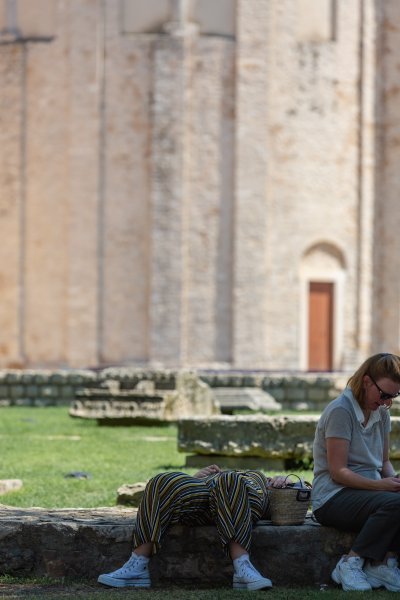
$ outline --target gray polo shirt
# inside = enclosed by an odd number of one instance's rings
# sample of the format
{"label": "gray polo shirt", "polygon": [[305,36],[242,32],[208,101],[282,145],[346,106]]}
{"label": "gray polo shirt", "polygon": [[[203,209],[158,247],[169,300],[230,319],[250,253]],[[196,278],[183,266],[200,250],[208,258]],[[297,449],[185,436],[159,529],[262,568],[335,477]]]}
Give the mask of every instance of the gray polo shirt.
{"label": "gray polo shirt", "polygon": [[342,438],[350,442],[348,461],[348,468],[365,477],[372,479],[380,479],[383,462],[383,452],[385,439],[390,430],[390,416],[388,411],[382,407],[371,413],[367,425],[363,426],[364,415],[350,388],[346,388],[338,398],[329,403],[322,413],[317,426],[313,445],[314,467],[314,477],[312,493],[312,504],[314,512],[344,487],[334,482],[330,476],[327,462],[326,439],[331,437]]}

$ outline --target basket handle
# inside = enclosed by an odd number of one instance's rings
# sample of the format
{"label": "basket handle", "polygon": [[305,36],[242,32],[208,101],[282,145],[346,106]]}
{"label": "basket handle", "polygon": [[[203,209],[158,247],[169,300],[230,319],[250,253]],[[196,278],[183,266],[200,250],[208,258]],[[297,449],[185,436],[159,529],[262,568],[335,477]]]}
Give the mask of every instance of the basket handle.
{"label": "basket handle", "polygon": [[284,481],[287,487],[296,485],[297,483],[297,482],[295,483],[289,482],[287,485],[286,482],[289,477],[297,477],[301,485],[301,487],[306,487],[306,485],[303,479],[298,476],[297,474],[291,473],[286,476]]}
{"label": "basket handle", "polygon": [[[292,476],[297,478],[301,485],[301,489],[298,489],[296,496],[296,501],[303,502],[309,502],[311,495],[311,484],[305,481],[296,474],[290,473],[285,478],[285,483],[288,478]],[[293,483],[287,485],[287,487],[295,486],[297,484]]]}

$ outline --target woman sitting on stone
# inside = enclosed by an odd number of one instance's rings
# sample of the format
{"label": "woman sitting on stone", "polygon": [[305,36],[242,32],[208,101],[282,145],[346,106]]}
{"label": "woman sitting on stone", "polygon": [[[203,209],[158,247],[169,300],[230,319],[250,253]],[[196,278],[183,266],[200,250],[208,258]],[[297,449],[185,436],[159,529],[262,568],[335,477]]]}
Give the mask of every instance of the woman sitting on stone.
{"label": "woman sitting on stone", "polygon": [[198,525],[215,524],[225,553],[232,559],[234,568],[233,589],[258,590],[272,587],[271,580],[261,575],[250,562],[249,553],[253,524],[263,518],[269,518],[269,506],[268,487],[284,487],[285,477],[266,478],[260,471],[223,471],[215,464],[201,470],[193,476],[179,472],[161,473],[149,481],[138,509],[134,539],[134,550],[128,561],[119,570],[98,576],[98,582],[111,587],[133,587],[148,588],[151,584],[148,566],[150,557],[159,550],[162,537],[170,525],[177,523],[188,525]]}
{"label": "woman sitting on stone", "polygon": [[400,395],[400,357],[392,354],[382,353],[368,358],[349,380],[343,393],[326,407],[322,414],[317,427],[314,444],[314,478],[312,494],[312,503],[315,516],[321,524],[347,531],[356,531],[357,535],[348,554],[341,558],[332,573],[332,579],[347,591],[365,591],[382,586],[391,591],[400,591],[400,573],[397,560],[400,548],[400,480],[389,459],[390,408],[393,399]]}

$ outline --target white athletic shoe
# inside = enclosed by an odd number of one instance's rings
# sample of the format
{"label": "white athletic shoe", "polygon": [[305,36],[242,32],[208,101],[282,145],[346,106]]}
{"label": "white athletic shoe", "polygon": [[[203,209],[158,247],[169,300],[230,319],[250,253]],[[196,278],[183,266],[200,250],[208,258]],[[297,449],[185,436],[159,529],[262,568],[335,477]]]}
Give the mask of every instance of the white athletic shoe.
{"label": "white athletic shoe", "polygon": [[370,591],[372,588],[363,569],[364,560],[360,557],[342,557],[332,572],[331,577],[337,584],[341,584],[344,591]]}
{"label": "white athletic shoe", "polygon": [[364,570],[366,574],[368,581],[373,588],[385,587],[388,591],[400,591],[400,571],[398,567],[398,563],[396,558],[389,558],[386,564],[377,565],[367,564]]}
{"label": "white athletic shoe", "polygon": [[233,577],[233,589],[248,590],[259,590],[273,587],[270,579],[263,577],[255,568],[248,559],[242,561]]}
{"label": "white athletic shoe", "polygon": [[151,583],[148,566],[148,561],[133,554],[132,555],[129,560],[119,569],[110,573],[100,575],[97,581],[105,585],[113,587],[128,587],[149,588]]}

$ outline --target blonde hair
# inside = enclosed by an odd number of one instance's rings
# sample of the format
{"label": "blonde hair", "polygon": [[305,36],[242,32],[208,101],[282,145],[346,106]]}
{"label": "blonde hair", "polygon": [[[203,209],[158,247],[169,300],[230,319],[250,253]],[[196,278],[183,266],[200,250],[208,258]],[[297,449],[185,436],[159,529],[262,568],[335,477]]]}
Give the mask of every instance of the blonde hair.
{"label": "blonde hair", "polygon": [[388,378],[400,384],[400,357],[390,353],[380,353],[372,356],[365,360],[357,370],[349,379],[346,386],[350,387],[354,396],[359,403],[363,398],[364,391],[363,382],[364,375],[369,375],[376,381],[381,378]]}

